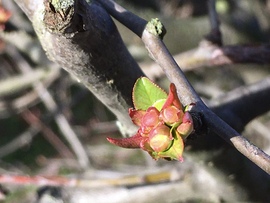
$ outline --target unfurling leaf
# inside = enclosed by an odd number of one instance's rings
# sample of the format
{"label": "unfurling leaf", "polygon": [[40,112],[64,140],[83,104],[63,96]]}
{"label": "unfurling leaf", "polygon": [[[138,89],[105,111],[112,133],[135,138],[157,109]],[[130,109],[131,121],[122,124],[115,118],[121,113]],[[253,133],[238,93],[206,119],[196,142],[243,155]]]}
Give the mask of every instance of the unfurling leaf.
{"label": "unfurling leaf", "polygon": [[167,97],[167,95],[165,91],[163,90],[158,86],[147,78],[145,77],[140,77],[136,82],[134,86],[133,91],[132,98],[133,96],[133,102],[135,109],[137,109],[146,110],[148,107],[153,106],[154,103],[161,99],[166,99]]}

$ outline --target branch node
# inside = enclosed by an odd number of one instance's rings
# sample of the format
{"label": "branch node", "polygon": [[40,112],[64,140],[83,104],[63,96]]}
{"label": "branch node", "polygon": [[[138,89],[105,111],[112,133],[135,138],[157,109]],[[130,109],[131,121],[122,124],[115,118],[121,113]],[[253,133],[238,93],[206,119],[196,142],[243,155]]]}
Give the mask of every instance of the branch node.
{"label": "branch node", "polygon": [[74,14],[74,1],[72,0],[67,0],[69,1],[63,0],[49,0],[44,3],[45,8],[44,21],[45,24],[48,29],[52,32],[64,32],[67,27],[71,24],[71,20]]}
{"label": "branch node", "polygon": [[211,43],[220,47],[222,46],[222,34],[220,30],[221,29],[212,29],[210,33],[204,37],[207,41],[211,42]]}
{"label": "branch node", "polygon": [[147,23],[146,28],[147,31],[155,36],[160,37],[162,40],[166,33],[166,31],[165,27],[158,18],[153,18]]}

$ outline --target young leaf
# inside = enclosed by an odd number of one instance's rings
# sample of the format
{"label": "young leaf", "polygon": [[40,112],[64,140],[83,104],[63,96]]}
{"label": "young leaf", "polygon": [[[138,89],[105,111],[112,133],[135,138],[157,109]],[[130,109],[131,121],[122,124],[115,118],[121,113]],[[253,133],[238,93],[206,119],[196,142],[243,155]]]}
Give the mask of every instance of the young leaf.
{"label": "young leaf", "polygon": [[143,137],[140,136],[136,134],[137,135],[131,136],[133,137],[123,138],[115,138],[107,137],[107,140],[111,143],[120,147],[127,148],[140,148],[140,144],[143,138]]}
{"label": "young leaf", "polygon": [[145,77],[140,77],[136,82],[134,86],[132,95],[133,97],[133,102],[135,109],[138,109],[145,110],[149,108],[151,106],[157,101],[161,99],[166,99],[167,97],[167,95],[165,91],[163,90],[158,86],[147,78]]}

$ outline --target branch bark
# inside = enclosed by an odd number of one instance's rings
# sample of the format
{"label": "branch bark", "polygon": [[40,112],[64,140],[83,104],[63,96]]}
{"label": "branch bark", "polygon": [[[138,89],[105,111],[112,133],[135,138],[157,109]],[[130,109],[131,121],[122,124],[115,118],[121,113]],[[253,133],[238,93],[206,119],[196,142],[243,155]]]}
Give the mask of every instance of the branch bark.
{"label": "branch bark", "polygon": [[128,52],[112,20],[105,10],[95,1],[91,1],[89,4],[84,0],[69,1],[65,0],[54,1],[48,0],[37,0],[33,1],[21,0],[14,0],[24,11],[30,19],[39,38],[43,47],[46,51],[49,58],[53,61],[58,64],[74,76],[83,84],[101,101],[114,113],[121,124],[121,129],[123,133],[129,135],[135,133],[137,129],[131,121],[127,113],[128,108],[132,106],[131,90],[137,78],[144,76],[137,64]]}

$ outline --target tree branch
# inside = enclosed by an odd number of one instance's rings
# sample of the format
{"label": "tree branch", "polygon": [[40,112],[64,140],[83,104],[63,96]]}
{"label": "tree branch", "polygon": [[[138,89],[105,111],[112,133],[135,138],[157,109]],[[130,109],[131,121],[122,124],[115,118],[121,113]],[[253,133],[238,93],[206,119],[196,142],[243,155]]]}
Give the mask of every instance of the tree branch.
{"label": "tree branch", "polygon": [[220,24],[218,16],[216,9],[216,0],[208,0],[207,4],[208,6],[208,10],[211,27],[211,31],[210,32],[206,37],[206,39],[216,45],[221,46],[222,44],[222,38],[220,28]]}
{"label": "tree branch", "polygon": [[[176,64],[176,63],[167,50],[165,46],[161,40],[145,29],[146,35],[145,34],[146,40],[142,35],[142,39],[146,45],[151,54],[164,71],[168,78],[171,82],[175,83],[178,91],[178,95],[181,101],[185,106],[188,102],[196,104],[194,109],[191,111],[197,112],[202,114],[204,118],[204,122],[208,128],[218,135],[231,144],[240,152],[268,173],[270,174],[270,156],[266,154],[260,149],[252,144],[245,138],[239,134],[209,109],[205,105],[201,100],[199,100],[197,95],[192,87],[182,79],[184,76],[182,71],[178,71],[176,66],[171,66],[171,64]],[[179,66],[178,70],[180,70]]]}
{"label": "tree branch", "polygon": [[[141,37],[152,58],[159,64],[171,82],[175,83],[178,91],[178,95],[183,105],[187,105],[192,103],[196,104],[192,110],[192,111],[203,114],[203,121],[207,126],[212,131],[220,136],[229,143],[233,145],[238,151],[248,158],[265,171],[270,174],[270,156],[266,154],[260,149],[252,144],[242,136],[239,134],[226,123],[217,116],[207,107],[205,105],[185,77],[183,73],[177,64],[160,38],[162,34],[162,27],[161,23],[155,20],[149,22],[145,28]],[[134,21],[138,22],[139,21],[131,18],[140,18],[134,15],[130,15],[129,18],[126,17],[129,13],[122,8],[120,14],[115,8],[116,3],[110,0],[99,0],[102,4],[110,13],[113,16],[121,23],[125,15],[126,19],[131,19],[128,23],[130,28],[135,27],[132,22]]]}
{"label": "tree branch", "polygon": [[[128,52],[112,20],[105,10],[95,1],[88,4],[85,0],[75,0],[73,4],[66,4],[66,7],[60,8],[53,4],[51,0],[37,0],[33,1],[15,0],[29,17],[40,40],[50,59],[58,64],[74,76],[83,84],[102,102],[114,113],[122,125],[123,134],[133,134],[138,130],[131,121],[127,113],[128,109],[132,106],[131,91],[136,79],[144,75],[137,64]],[[53,1],[65,3],[65,0]]]}

